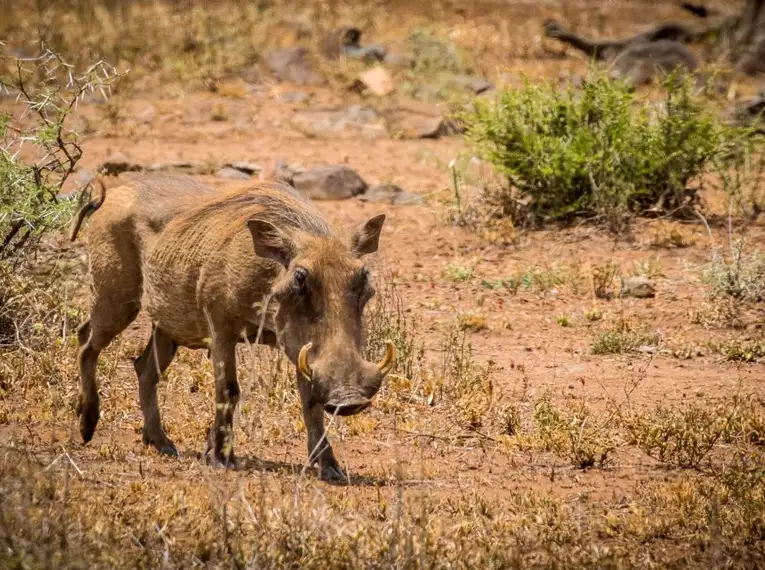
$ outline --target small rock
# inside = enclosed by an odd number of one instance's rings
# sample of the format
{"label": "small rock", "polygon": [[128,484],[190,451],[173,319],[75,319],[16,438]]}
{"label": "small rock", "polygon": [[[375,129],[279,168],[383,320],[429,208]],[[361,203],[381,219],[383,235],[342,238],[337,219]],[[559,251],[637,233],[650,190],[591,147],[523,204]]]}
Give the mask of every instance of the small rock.
{"label": "small rock", "polygon": [[134,172],[143,170],[143,166],[132,162],[124,155],[120,153],[115,153],[108,158],[98,169],[99,173],[109,176],[117,176],[122,173],[127,172]]}
{"label": "small rock", "polygon": [[262,172],[263,168],[259,165],[255,163],[247,162],[236,162],[232,163],[223,165],[225,167],[232,168],[242,172],[249,175],[253,175]]}
{"label": "small rock", "polygon": [[653,298],[655,295],[655,288],[646,277],[642,276],[621,278],[621,289],[620,296],[624,297],[647,298]]}
{"label": "small rock", "polygon": [[395,88],[391,75],[382,67],[377,67],[367,70],[360,74],[354,85],[365,89],[375,95],[380,96],[384,96],[390,94]]}
{"label": "small rock", "polygon": [[442,117],[435,117],[412,113],[397,113],[390,122],[389,128],[391,132],[398,133],[401,137],[406,139],[429,138],[438,138],[442,136],[449,136],[463,132],[465,128],[453,120]]}
{"label": "small rock", "polygon": [[399,54],[395,53],[386,53],[383,60],[385,64],[394,67],[408,68],[410,69],[414,67],[415,61],[413,58]]}
{"label": "small rock", "polygon": [[315,72],[307,49],[303,47],[293,47],[289,48],[281,48],[273,50],[267,54],[266,58],[268,66],[274,74],[279,80],[289,82],[298,85],[318,85],[323,83],[323,79]]}
{"label": "small rock", "polygon": [[169,162],[160,162],[151,164],[147,168],[148,171],[183,171],[188,173],[200,171],[202,168],[200,164],[186,161],[171,161]]}
{"label": "small rock", "polygon": [[280,162],[278,162],[275,167],[273,177],[276,181],[284,183],[290,186],[294,187],[293,179],[298,174],[305,172],[305,169],[297,167],[293,167],[287,164]]}
{"label": "small rock", "polygon": [[296,112],[290,119],[290,124],[299,131],[309,136],[338,136],[350,131],[350,136],[357,137],[359,134],[366,138],[376,138],[387,134],[383,121],[374,109],[358,105],[353,105],[344,110],[306,111]]}
{"label": "small rock", "polygon": [[460,75],[455,77],[455,81],[460,85],[471,90],[476,94],[480,94],[493,88],[493,84],[487,80],[482,78],[473,76]]}
{"label": "small rock", "polygon": [[739,106],[735,107],[730,115],[736,121],[741,125],[751,125],[754,120],[762,120],[765,115],[765,93],[761,93],[756,97],[749,99]]}
{"label": "small rock", "polygon": [[327,59],[334,60],[340,59],[341,55],[348,57],[362,60],[369,63],[382,61],[386,57],[386,52],[385,48],[378,44],[363,47],[360,43],[362,33],[358,28],[350,26],[343,26],[332,30],[323,37],[319,44],[319,50]]}
{"label": "small rock", "polygon": [[289,92],[282,93],[279,97],[282,101],[294,103],[298,103],[306,101],[309,98],[307,94],[299,91],[293,91]]}
{"label": "small rock", "polygon": [[412,99],[404,99],[398,102],[398,109],[401,113],[406,112],[434,117],[441,117],[443,114],[443,108],[437,105],[432,104]]}
{"label": "small rock", "polygon": [[422,196],[416,194],[408,193],[398,186],[393,184],[379,184],[370,188],[369,190],[359,197],[360,201],[372,203],[387,203],[393,205],[416,204],[422,203]]}
{"label": "small rock", "polygon": [[350,46],[345,48],[344,53],[348,57],[359,59],[367,63],[383,62],[386,59],[387,53],[386,49],[382,46],[378,44],[374,44],[366,47],[356,47]]}
{"label": "small rock", "polygon": [[238,169],[226,166],[216,172],[215,175],[216,177],[229,179],[236,180],[247,180],[252,179],[250,175]]}
{"label": "small rock", "polygon": [[344,200],[366,192],[367,185],[361,177],[353,170],[343,165],[331,165],[311,169],[303,172],[292,174],[292,184],[304,195],[314,200]]}
{"label": "small rock", "polygon": [[408,113],[400,113],[395,116],[391,122],[390,131],[400,134],[402,138],[408,139],[429,138],[436,138],[440,137],[443,117],[433,117],[424,115]]}
{"label": "small rock", "polygon": [[138,118],[144,123],[148,124],[152,122],[156,116],[156,108],[154,105],[150,105],[138,114]]}

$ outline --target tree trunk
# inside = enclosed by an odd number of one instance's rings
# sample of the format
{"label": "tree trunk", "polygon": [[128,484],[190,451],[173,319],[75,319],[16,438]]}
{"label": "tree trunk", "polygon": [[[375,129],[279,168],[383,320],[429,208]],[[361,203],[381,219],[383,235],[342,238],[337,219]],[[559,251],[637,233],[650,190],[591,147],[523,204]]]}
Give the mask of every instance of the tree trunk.
{"label": "tree trunk", "polygon": [[752,74],[765,71],[765,0],[747,0],[739,22],[734,44],[735,48],[735,55],[736,69],[742,72]]}

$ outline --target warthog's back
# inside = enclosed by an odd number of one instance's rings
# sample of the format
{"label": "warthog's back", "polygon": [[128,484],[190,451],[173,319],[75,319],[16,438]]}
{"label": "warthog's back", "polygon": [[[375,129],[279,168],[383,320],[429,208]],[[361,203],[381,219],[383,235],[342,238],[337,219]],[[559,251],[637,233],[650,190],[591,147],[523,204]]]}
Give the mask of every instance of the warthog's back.
{"label": "warthog's back", "polygon": [[[174,216],[197,206],[201,203],[219,194],[216,190],[187,177],[164,175],[155,176],[151,175],[142,176],[138,175],[131,177],[127,193],[132,193],[132,200],[131,209],[139,223],[144,222],[152,232],[160,232]],[[113,198],[109,195],[107,202]]]}
{"label": "warthog's back", "polygon": [[209,320],[215,321],[218,314],[241,320],[237,325],[245,326],[257,311],[252,307],[270,291],[271,285],[281,271],[279,264],[256,256],[247,223],[250,219],[260,219],[271,223],[287,234],[304,234],[316,236],[332,236],[331,229],[312,204],[295,193],[274,185],[261,185],[245,190],[237,190],[212,199],[174,218],[167,226],[152,250],[145,268],[145,306],[152,318],[181,345],[198,346],[209,336]]}
{"label": "warthog's back", "polygon": [[144,247],[150,245],[152,238],[175,216],[218,194],[215,190],[187,177],[163,175],[129,175],[125,184],[107,190],[104,203],[91,217],[89,232],[89,241],[95,245],[94,250],[98,249],[98,243],[103,240],[126,239],[126,233],[130,233],[132,237],[131,241],[135,247]]}

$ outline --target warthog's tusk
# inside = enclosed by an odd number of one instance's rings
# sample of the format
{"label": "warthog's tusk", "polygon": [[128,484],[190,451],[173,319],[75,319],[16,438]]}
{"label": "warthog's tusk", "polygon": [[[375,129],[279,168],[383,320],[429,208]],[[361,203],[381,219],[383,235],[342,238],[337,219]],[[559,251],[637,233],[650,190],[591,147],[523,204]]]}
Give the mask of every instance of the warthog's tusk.
{"label": "warthog's tusk", "polygon": [[386,351],[385,355],[383,359],[378,365],[379,370],[382,376],[384,376],[388,374],[395,364],[396,360],[396,351],[394,343],[389,340],[386,343]]}
{"label": "warthog's tusk", "polygon": [[312,371],[308,362],[308,354],[312,347],[312,343],[310,342],[301,348],[298,356],[297,363],[297,368],[300,374],[304,376],[306,380],[312,380]]}

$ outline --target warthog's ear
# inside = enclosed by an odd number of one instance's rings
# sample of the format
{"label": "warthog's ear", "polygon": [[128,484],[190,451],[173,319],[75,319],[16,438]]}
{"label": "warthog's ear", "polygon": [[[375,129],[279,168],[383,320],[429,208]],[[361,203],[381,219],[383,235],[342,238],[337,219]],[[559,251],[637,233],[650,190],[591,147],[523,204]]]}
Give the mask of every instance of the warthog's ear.
{"label": "warthog's ear", "polygon": [[355,256],[359,257],[364,255],[376,252],[378,249],[379,237],[386,217],[384,213],[372,218],[358,228],[351,239],[351,248]]}
{"label": "warthog's ear", "polygon": [[288,267],[295,253],[295,247],[292,241],[282,232],[275,226],[269,222],[256,219],[252,219],[247,222],[248,228],[250,230],[255,251],[258,256],[276,261],[282,264],[285,268]]}

